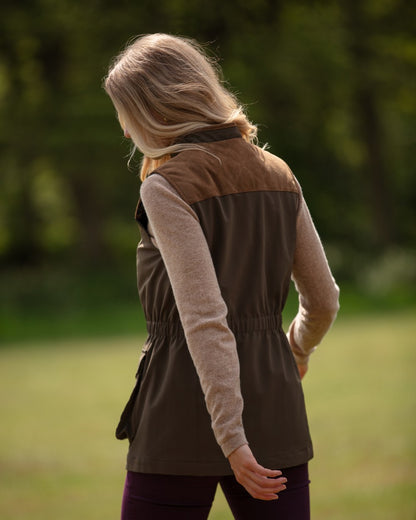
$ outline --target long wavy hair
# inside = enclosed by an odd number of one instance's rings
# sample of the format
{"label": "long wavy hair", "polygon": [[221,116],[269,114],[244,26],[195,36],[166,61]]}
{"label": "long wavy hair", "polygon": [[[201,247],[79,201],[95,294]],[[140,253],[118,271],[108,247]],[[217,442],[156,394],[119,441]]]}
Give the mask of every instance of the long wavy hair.
{"label": "long wavy hair", "polygon": [[104,88],[110,97],[116,109],[122,127],[131,135],[134,146],[130,159],[137,149],[143,154],[141,173],[142,181],[152,171],[169,159],[172,154],[188,149],[203,148],[196,144],[178,142],[178,137],[219,124],[236,124],[245,140],[255,142],[258,128],[249,121],[242,106],[224,84],[221,71],[215,61],[208,56],[197,42],[187,38],[157,33],[138,37],[123,50],[113,61],[104,82]]}

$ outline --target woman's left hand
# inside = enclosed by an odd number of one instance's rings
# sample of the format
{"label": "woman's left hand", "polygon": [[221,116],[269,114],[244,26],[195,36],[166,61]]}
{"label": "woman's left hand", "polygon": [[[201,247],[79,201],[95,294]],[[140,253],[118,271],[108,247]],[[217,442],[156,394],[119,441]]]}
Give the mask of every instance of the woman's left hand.
{"label": "woman's left hand", "polygon": [[270,470],[258,464],[251,450],[248,445],[243,445],[230,454],[228,458],[234,473],[237,480],[248,492],[254,498],[268,501],[278,499],[277,493],[286,489],[285,483],[288,482],[286,478],[281,476],[282,472],[279,470]]}

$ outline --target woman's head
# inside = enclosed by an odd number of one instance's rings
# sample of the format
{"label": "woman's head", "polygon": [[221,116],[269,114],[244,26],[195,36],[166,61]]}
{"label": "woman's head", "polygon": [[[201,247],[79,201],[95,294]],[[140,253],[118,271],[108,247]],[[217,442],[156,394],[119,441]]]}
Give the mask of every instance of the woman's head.
{"label": "woman's head", "polygon": [[152,34],[139,37],[124,50],[114,61],[105,80],[104,87],[113,102],[126,135],[131,137],[134,144],[143,154],[142,179],[146,176],[149,172],[169,158],[170,154],[194,147],[197,145],[175,143],[178,137],[214,124],[235,123],[240,129],[244,138],[250,141],[256,137],[256,127],[249,122],[234,96],[224,87],[220,79],[219,71],[197,43],[190,39],[163,34]]}

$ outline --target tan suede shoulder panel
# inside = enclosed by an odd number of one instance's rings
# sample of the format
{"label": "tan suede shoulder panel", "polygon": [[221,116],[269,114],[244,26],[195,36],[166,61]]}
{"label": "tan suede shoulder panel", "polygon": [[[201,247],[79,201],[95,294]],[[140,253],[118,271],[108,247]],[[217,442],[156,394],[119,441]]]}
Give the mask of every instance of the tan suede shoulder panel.
{"label": "tan suede shoulder panel", "polygon": [[248,143],[241,138],[229,139],[231,140],[200,144],[202,150],[194,150],[184,151],[174,157],[155,171],[166,179],[189,205],[210,198],[246,192],[261,191],[287,191],[299,194],[299,188],[289,167],[283,160],[256,146]]}

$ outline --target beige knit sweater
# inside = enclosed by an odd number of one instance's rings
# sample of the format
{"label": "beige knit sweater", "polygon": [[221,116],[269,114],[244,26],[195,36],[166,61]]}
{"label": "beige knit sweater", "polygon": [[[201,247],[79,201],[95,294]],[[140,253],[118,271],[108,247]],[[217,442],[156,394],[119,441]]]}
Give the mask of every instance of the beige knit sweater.
{"label": "beige knit sweater", "polygon": [[[189,350],[201,382],[216,439],[226,456],[247,442],[242,421],[243,400],[241,396],[239,374],[239,363],[234,336],[226,322],[227,309],[221,294],[210,253],[196,214],[163,177],[154,173],[144,181],[141,188],[141,198],[149,220],[149,233],[155,246],[159,248],[167,270],[184,330]],[[339,290],[332,276],[323,248],[303,196],[298,210],[296,247],[292,275],[299,298],[299,311],[289,327],[288,339],[297,363],[307,365],[309,357],[330,327],[337,313]]]}

